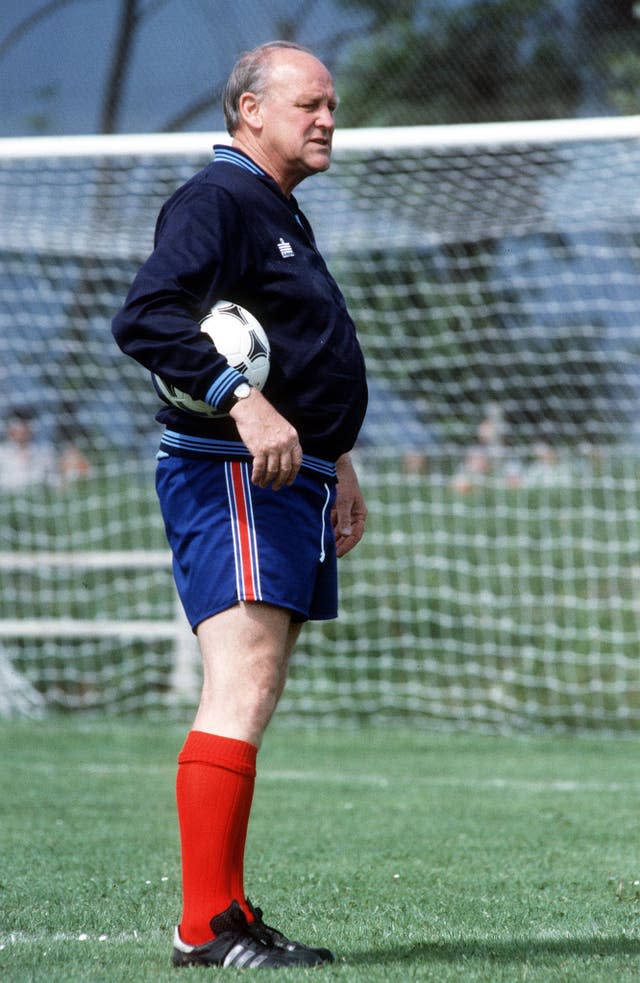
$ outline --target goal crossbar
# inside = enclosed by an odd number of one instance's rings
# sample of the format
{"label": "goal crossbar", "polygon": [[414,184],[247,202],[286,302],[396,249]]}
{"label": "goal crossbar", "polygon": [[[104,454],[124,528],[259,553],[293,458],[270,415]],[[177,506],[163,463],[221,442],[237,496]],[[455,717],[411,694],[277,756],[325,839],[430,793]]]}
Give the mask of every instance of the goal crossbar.
{"label": "goal crossbar", "polygon": [[[599,139],[619,139],[640,137],[640,115],[619,117],[568,119],[448,125],[355,128],[337,129],[334,138],[334,149],[338,151],[373,151],[396,150],[424,147],[488,146],[500,144],[526,143],[571,142]],[[138,154],[154,155],[169,154],[198,154],[215,143],[227,143],[231,138],[223,130],[179,133],[127,134],[51,137],[53,136],[9,138],[0,139],[0,158],[15,159],[61,157],[102,157]]]}

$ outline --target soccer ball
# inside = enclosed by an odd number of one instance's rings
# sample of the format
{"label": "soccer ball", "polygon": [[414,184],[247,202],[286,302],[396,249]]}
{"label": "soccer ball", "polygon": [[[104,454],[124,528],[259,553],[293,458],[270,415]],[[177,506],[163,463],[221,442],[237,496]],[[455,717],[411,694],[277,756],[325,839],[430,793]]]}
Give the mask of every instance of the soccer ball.
{"label": "soccer ball", "polygon": [[[267,335],[258,320],[248,311],[239,305],[228,301],[218,301],[200,323],[201,331],[209,337],[218,352],[225,357],[228,363],[246,377],[251,386],[261,390],[266,382],[270,367],[270,347]],[[199,416],[216,417],[225,415],[200,399],[196,400],[153,373],[153,383],[161,399],[182,410]]]}

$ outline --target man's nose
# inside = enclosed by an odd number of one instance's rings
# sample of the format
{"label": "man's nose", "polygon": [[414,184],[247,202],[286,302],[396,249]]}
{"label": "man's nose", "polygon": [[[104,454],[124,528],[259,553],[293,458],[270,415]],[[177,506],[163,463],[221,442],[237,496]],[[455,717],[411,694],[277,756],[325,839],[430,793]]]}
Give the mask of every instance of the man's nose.
{"label": "man's nose", "polygon": [[316,120],[316,125],[324,129],[332,131],[335,125],[332,111],[330,110],[328,106],[323,106],[319,111]]}

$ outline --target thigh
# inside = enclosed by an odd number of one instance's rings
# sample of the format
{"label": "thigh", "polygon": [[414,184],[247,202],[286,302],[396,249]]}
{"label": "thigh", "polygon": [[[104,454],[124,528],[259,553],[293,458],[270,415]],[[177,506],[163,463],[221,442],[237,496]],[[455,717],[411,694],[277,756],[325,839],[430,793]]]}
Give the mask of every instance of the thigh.
{"label": "thigh", "polygon": [[249,742],[259,746],[264,731],[275,709],[284,685],[289,658],[298,633],[298,626],[292,625],[290,611],[261,603],[241,603],[200,622],[197,632],[203,663],[203,687],[201,700],[193,728]]}

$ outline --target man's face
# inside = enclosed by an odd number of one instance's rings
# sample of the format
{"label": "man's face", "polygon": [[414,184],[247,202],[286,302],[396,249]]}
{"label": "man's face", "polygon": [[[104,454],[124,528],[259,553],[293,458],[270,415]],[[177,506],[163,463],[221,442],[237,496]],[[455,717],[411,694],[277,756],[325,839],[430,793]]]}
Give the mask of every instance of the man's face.
{"label": "man's face", "polygon": [[333,114],[338,103],[331,76],[321,62],[307,53],[289,49],[280,49],[272,55],[267,93],[259,103],[263,124],[261,145],[271,165],[271,172],[284,188],[290,190],[305,177],[329,168],[334,124]]}
{"label": "man's face", "polygon": [[10,419],[7,429],[7,433],[10,440],[17,445],[21,447],[25,447],[30,443],[32,436],[32,432],[30,424],[25,420],[18,418]]}

